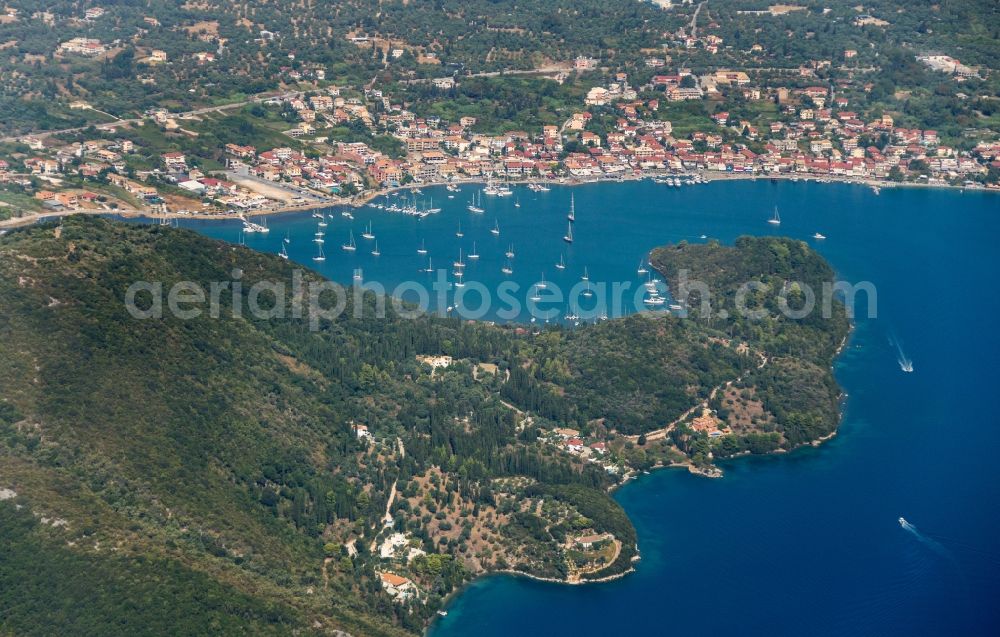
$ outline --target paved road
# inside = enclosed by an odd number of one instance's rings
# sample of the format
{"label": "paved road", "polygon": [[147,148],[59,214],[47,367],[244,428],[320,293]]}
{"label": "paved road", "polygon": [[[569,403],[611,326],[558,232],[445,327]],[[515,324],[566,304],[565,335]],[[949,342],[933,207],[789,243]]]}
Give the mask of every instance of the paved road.
{"label": "paved road", "polygon": [[[201,108],[189,111],[171,114],[171,118],[182,118],[212,113],[219,113],[240,108],[249,104],[258,103],[275,98],[287,98],[301,96],[307,91],[295,91],[275,94],[261,94],[251,99],[222,105]],[[145,118],[139,116],[138,118],[118,119],[112,122],[96,124],[88,124],[87,126],[47,131],[38,131],[0,138],[4,142],[12,142],[27,136],[31,136],[39,139],[61,134],[80,132],[94,126],[116,128],[127,125],[141,123]]]}

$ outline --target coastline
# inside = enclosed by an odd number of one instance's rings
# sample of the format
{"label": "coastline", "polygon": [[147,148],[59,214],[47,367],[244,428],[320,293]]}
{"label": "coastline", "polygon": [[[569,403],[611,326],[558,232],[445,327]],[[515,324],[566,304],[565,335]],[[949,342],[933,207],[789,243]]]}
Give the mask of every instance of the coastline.
{"label": "coastline", "polygon": [[[682,177],[699,176],[706,182],[777,180],[797,182],[835,183],[864,186],[871,188],[891,188],[902,187],[1000,193],[1000,189],[988,188],[970,188],[945,184],[934,184],[914,182],[893,182],[874,178],[841,176],[837,175],[728,173],[718,171],[698,170],[679,174],[666,171],[608,177],[547,179],[523,179],[509,180],[510,184],[542,183],[567,187],[606,183],[618,183],[644,180],[664,176],[675,176]],[[359,208],[379,197],[386,196],[396,192],[450,185],[473,185],[486,183],[486,179],[476,177],[465,179],[409,184],[367,191],[349,200],[333,201],[320,201],[245,211],[242,215],[249,218],[292,213],[325,208],[349,207]],[[118,215],[127,218],[149,217],[159,219],[235,220],[240,216],[227,212],[172,212],[160,213],[150,209],[99,210],[89,209],[73,209],[52,211],[0,221],[0,229],[10,229],[75,214]]]}

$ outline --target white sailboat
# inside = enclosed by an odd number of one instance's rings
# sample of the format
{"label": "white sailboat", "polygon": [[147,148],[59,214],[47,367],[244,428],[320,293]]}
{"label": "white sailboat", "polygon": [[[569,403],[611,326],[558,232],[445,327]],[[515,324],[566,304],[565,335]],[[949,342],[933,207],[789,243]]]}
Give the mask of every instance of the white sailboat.
{"label": "white sailboat", "polygon": [[502,267],[501,272],[506,275],[510,275],[513,273],[512,266],[510,259],[509,256],[504,266]]}
{"label": "white sailboat", "polygon": [[641,260],[639,266],[636,272],[640,275],[647,274],[648,270],[645,266],[645,262]]}
{"label": "white sailboat", "polygon": [[[482,208],[481,201],[481,192],[476,190],[473,194],[472,198],[467,206],[467,210],[474,213],[480,214],[485,212],[484,208]],[[477,195],[479,196],[477,200]]]}
{"label": "white sailboat", "polygon": [[494,228],[489,231],[495,236],[499,236],[500,235],[500,231],[498,223],[498,220],[495,220],[495,224]]}
{"label": "white sailboat", "polygon": [[376,240],[375,245],[375,246],[371,253],[372,255],[377,257],[381,255],[381,253],[378,246],[378,242]]}
{"label": "white sailboat", "polygon": [[571,222],[575,221],[575,205],[574,196],[571,192],[571,204],[569,212],[567,216],[568,220]]}
{"label": "white sailboat", "polygon": [[348,243],[342,245],[343,250],[347,251],[352,252],[356,250],[356,245],[355,240],[353,235],[353,231],[350,231],[349,239]]}
{"label": "white sailboat", "polygon": [[473,251],[468,254],[468,258],[471,260],[477,260],[481,257],[480,256],[476,250],[476,244],[477,243],[473,242]]}
{"label": "white sailboat", "polygon": [[427,254],[427,250],[425,246],[425,242],[426,241],[422,240],[421,245],[421,247],[417,249],[417,253],[421,255],[423,255]]}
{"label": "white sailboat", "polygon": [[563,256],[561,253],[559,262],[555,265],[556,268],[560,270],[564,270],[566,267]]}
{"label": "white sailboat", "polygon": [[573,243],[572,222],[568,222],[568,227],[567,234],[563,238],[564,241],[568,243]]}
{"label": "white sailboat", "polygon": [[513,247],[513,244],[511,243],[508,248],[508,249],[505,254],[505,256],[509,259],[510,259],[514,258],[515,254]]}
{"label": "white sailboat", "polygon": [[581,294],[585,297],[590,297],[594,294],[591,288],[591,284],[590,284],[589,280],[586,280],[586,289]]}
{"label": "white sailboat", "polygon": [[458,270],[453,273],[456,278],[455,287],[459,288],[464,287],[463,276],[463,272],[460,270]]}
{"label": "white sailboat", "polygon": [[323,252],[322,244],[318,244],[318,251],[317,255],[313,257],[313,261],[322,262],[320,261],[325,261],[326,258]]}
{"label": "white sailboat", "polygon": [[287,260],[289,259],[289,256],[287,252],[286,246],[287,245],[283,244],[279,253],[279,255],[282,259]]}
{"label": "white sailboat", "polygon": [[428,273],[432,273],[434,270],[432,264],[432,260],[429,256],[428,261],[428,265],[424,272]]}
{"label": "white sailboat", "polygon": [[363,272],[361,268],[356,268],[354,271],[353,275],[353,279],[356,280],[362,280],[363,278]]}
{"label": "white sailboat", "polygon": [[463,260],[461,247],[459,253],[458,260],[453,263],[454,268],[464,268],[465,264]]}
{"label": "white sailboat", "polygon": [[457,229],[455,237],[461,238],[465,235],[464,234],[461,228],[461,224],[459,221],[458,227],[458,231]]}
{"label": "white sailboat", "polygon": [[362,235],[363,238],[367,240],[371,240],[375,239],[375,235],[373,234],[371,221],[369,223],[365,231]]}
{"label": "white sailboat", "polygon": [[585,265],[583,276],[582,274],[581,280],[584,281],[589,281],[589,276],[587,267]]}
{"label": "white sailboat", "polygon": [[777,206],[774,206],[774,213],[772,217],[767,222],[773,225],[780,225],[781,222]]}
{"label": "white sailboat", "polygon": [[826,239],[826,236],[818,232],[814,233],[813,238],[817,240],[821,240]]}

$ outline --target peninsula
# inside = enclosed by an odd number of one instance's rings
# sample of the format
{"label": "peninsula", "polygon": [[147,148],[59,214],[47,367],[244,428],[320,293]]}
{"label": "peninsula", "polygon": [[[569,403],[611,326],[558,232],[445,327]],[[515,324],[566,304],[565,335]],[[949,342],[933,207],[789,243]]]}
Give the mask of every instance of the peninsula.
{"label": "peninsula", "polygon": [[[8,548],[0,584],[5,626],[16,632],[72,632],[82,625],[106,634],[128,626],[134,634],[203,629],[210,625],[226,633],[397,635],[420,633],[450,593],[477,575],[512,571],[556,581],[583,582],[621,576],[637,557],[635,529],[609,492],[637,472],[674,464],[712,475],[718,458],[791,449],[829,436],[839,424],[839,391],[829,367],[850,326],[843,305],[834,300],[830,317],[785,318],[777,309],[802,302],[789,281],[819,289],[835,275],[823,259],[800,240],[742,237],[732,246],[675,244],[652,251],[650,263],[675,291],[681,288],[680,272],[705,283],[717,308],[711,316],[638,315],[577,328],[498,326],[425,316],[375,318],[375,296],[314,328],[291,310],[295,299],[275,297],[289,319],[233,313],[258,282],[291,282],[297,266],[284,260],[168,227],[135,225],[78,215],[9,232],[0,241],[0,534]],[[204,284],[239,278],[242,291],[222,297],[218,317],[136,319],[125,310],[126,289],[136,281]],[[740,318],[735,305],[740,283],[761,282],[753,307],[771,310],[765,319]],[[317,274],[305,272],[305,284],[322,282]]]}

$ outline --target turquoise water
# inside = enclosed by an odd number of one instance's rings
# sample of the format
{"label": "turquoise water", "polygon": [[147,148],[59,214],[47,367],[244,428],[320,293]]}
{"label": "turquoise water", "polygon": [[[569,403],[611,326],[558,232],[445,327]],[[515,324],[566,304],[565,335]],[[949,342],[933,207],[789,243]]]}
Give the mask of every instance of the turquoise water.
{"label": "turquoise water", "polygon": [[[520,202],[487,200],[487,214],[477,218],[464,209],[467,192],[447,201],[443,188],[428,191],[446,210],[422,221],[366,209],[356,211],[353,226],[360,250],[354,257],[340,251],[349,224],[338,212],[328,227],[327,261],[317,270],[348,283],[355,267],[363,267],[366,279],[395,284],[415,277],[423,263],[414,250],[424,238],[431,256],[447,265],[457,256],[456,227],[461,219],[467,250],[475,237],[480,254],[479,276],[492,285],[501,280],[502,252],[511,240],[515,245],[514,277],[528,286],[541,276],[572,284],[587,264],[592,280],[635,280],[638,261],[651,246],[707,235],[729,243],[741,234],[772,234],[776,229],[765,222],[776,204],[782,212],[781,234],[811,241],[847,281],[871,280],[878,288],[878,319],[859,318],[852,340],[836,366],[836,376],[849,395],[839,436],[823,446],[783,456],[739,460],[724,464],[726,478],[712,481],[677,471],[655,471],[616,493],[637,527],[642,560],[633,575],[607,584],[571,587],[496,576],[474,582],[431,629],[433,637],[460,635],[751,634],[784,635],[990,635],[1000,633],[1000,464],[1000,418],[991,411],[1000,343],[996,240],[1000,233],[1000,197],[988,194],[909,189],[884,190],[879,197],[859,185],[760,182],[716,183],[677,189],[645,182],[556,188],[546,194],[518,190]],[[287,229],[292,234],[291,257],[312,268],[314,218],[304,215],[270,218],[271,234],[247,238],[249,246],[277,252]],[[578,221],[564,274],[552,267],[562,251],[570,191],[575,193]],[[181,222],[229,241],[239,237],[236,224]],[[371,257],[359,232],[372,219],[383,256]],[[915,372],[902,373],[891,338],[900,343]],[[904,530],[896,520],[905,515],[917,531]],[[501,237],[491,238],[494,215],[500,223]],[[807,239],[818,230],[829,237],[820,243]]]}

